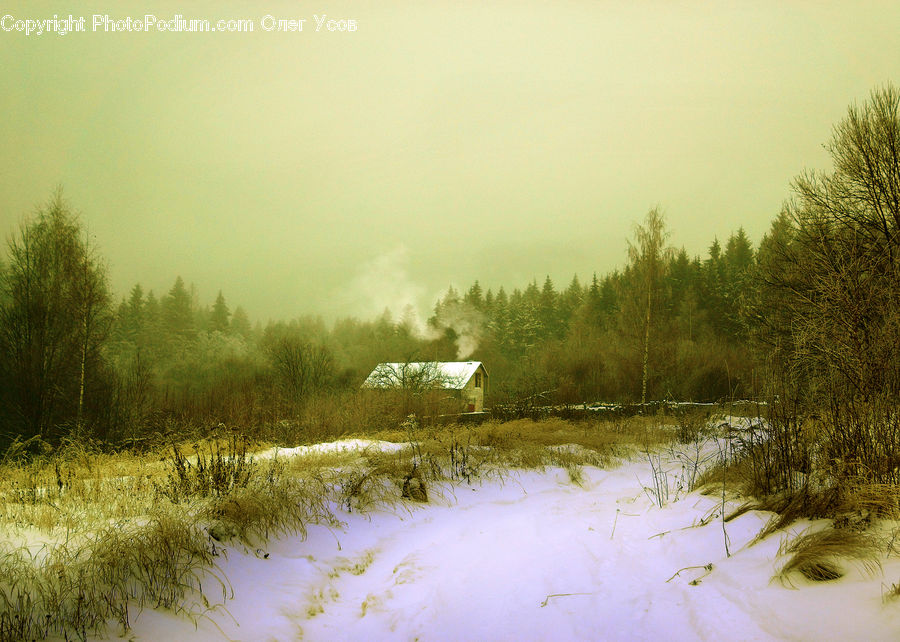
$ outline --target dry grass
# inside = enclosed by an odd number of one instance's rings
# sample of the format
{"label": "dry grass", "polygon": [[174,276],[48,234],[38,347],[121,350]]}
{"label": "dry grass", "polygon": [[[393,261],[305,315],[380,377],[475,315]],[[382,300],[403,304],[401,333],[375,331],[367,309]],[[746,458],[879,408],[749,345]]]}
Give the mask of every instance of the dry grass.
{"label": "dry grass", "polygon": [[[0,526],[9,533],[7,549],[0,553],[0,641],[58,636],[85,639],[117,621],[125,632],[140,608],[166,607],[195,618],[226,601],[230,587],[214,564],[224,542],[239,540],[256,547],[284,532],[304,536],[310,523],[339,524],[334,510],[369,511],[406,501],[426,503],[450,483],[503,477],[510,468],[564,468],[573,484],[581,484],[583,465],[611,467],[628,458],[669,448],[673,453],[688,436],[693,444],[705,434],[696,417],[680,418],[680,424],[663,426],[661,418],[641,416],[607,421],[574,423],[560,419],[490,422],[479,425],[420,426],[410,419],[390,430],[354,436],[404,444],[393,453],[377,448],[346,451],[314,451],[298,456],[259,456],[265,445],[234,436],[169,446],[146,453],[112,455],[70,444],[60,451],[29,461],[8,459],[0,465]],[[790,557],[777,576],[785,582],[798,575],[817,582],[842,576],[846,560],[872,573],[878,566],[874,539],[859,531],[873,518],[897,517],[900,495],[895,487],[869,484],[813,489],[807,483],[798,491],[784,492],[744,505],[727,518],[755,508],[778,513],[760,537],[803,517],[830,516],[839,529],[804,534],[782,546],[781,555]],[[716,488],[745,489],[754,472],[733,447],[726,466],[698,475],[699,465],[690,467],[688,480]],[[37,533],[45,544],[41,550],[23,545]]]}
{"label": "dry grass", "polygon": [[0,640],[42,639],[51,635],[72,636],[82,639],[102,631],[110,620],[119,622],[124,629],[128,628],[132,613],[146,606],[169,609],[196,617],[202,614],[184,600],[187,595],[201,591],[206,580],[206,594],[212,595],[210,581],[220,589],[225,600],[227,583],[215,569],[215,551],[199,527],[178,519],[162,510],[140,523],[118,523],[99,530],[76,543],[59,543],[36,555],[30,554],[25,548],[6,550],[0,557]]}
{"label": "dry grass", "polygon": [[[0,525],[9,536],[0,558],[0,640],[39,639],[50,635],[82,639],[102,631],[110,621],[118,621],[126,631],[134,610],[163,607],[198,618],[212,600],[225,601],[227,582],[215,572],[216,536],[263,539],[278,532],[304,532],[307,522],[333,520],[321,488],[306,480],[282,475],[277,459],[257,465],[235,441],[202,443],[189,461],[176,446],[168,457],[160,451],[144,457],[64,450],[53,457],[0,468]],[[36,536],[43,546],[25,545]]]}
{"label": "dry grass", "polygon": [[836,527],[861,529],[870,526],[875,519],[896,520],[900,514],[900,488],[884,484],[858,483],[814,489],[807,485],[794,492],[787,491],[746,502],[725,517],[725,522],[730,521],[747,512],[755,510],[768,511],[776,513],[756,537],[756,542],[802,519],[811,518],[828,518],[833,520]]}
{"label": "dry grass", "polygon": [[819,582],[838,579],[845,574],[844,562],[851,562],[870,575],[877,573],[881,569],[878,540],[871,534],[849,529],[828,529],[812,532],[806,531],[792,540],[783,542],[779,550],[779,556],[790,555],[789,559],[781,568],[776,576],[782,583],[791,584],[791,574],[798,573],[809,581]]}
{"label": "dry grass", "polygon": [[[672,443],[675,438],[671,431],[661,429],[661,421],[655,417],[636,416],[611,421],[574,423],[556,417],[539,421],[520,419],[507,422],[490,422],[469,426],[447,426],[416,428],[413,438],[423,444],[433,444],[440,448],[454,442],[469,447],[490,448],[496,461],[516,467],[540,467],[548,465],[565,465],[575,450],[570,446],[579,446],[586,459],[583,463],[601,463],[607,466],[638,452]],[[405,441],[411,439],[408,427],[395,430],[375,433],[375,438],[391,441]]]}
{"label": "dry grass", "polygon": [[885,603],[895,600],[900,596],[900,582],[899,582],[888,585],[882,584],[882,601]]}
{"label": "dry grass", "polygon": [[[409,420],[393,430],[361,436],[406,444],[393,454],[379,449],[259,458],[262,447],[237,436],[167,446],[142,454],[108,454],[70,443],[57,452],[28,461],[10,457],[0,464],[0,525],[9,536],[0,557],[0,640],[38,639],[53,636],[83,639],[102,632],[110,622],[117,622],[126,632],[135,613],[143,608],[168,608],[195,618],[228,599],[229,586],[214,564],[224,542],[234,539],[257,546],[283,532],[304,536],[309,523],[339,524],[333,508],[362,512],[404,501],[427,502],[446,483],[503,476],[508,468],[564,467],[573,483],[581,483],[583,465],[609,466],[634,453],[673,442],[674,432],[660,429],[656,419],[637,417],[613,422],[575,424],[558,419],[461,426],[421,427]],[[35,536],[44,543],[41,548],[34,547]]]}

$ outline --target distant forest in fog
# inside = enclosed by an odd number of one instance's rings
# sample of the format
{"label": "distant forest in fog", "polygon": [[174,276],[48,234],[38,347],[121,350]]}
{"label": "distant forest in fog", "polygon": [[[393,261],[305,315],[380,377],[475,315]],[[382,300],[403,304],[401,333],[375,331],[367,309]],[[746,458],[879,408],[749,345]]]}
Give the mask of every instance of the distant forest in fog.
{"label": "distant forest in fog", "polygon": [[[383,361],[483,360],[492,375],[492,397],[495,403],[546,392],[547,402],[634,401],[640,399],[641,366],[646,300],[646,276],[639,261],[630,261],[623,269],[582,282],[577,275],[564,287],[558,288],[550,278],[521,287],[483,290],[477,281],[463,291],[451,287],[436,304],[424,328],[411,308],[395,319],[389,310],[376,319],[343,318],[330,326],[314,315],[252,327],[242,306],[232,311],[221,291],[212,305],[200,305],[180,276],[167,294],[159,298],[138,284],[118,306],[110,331],[109,352],[119,372],[127,372],[138,363],[152,372],[153,387],[175,397],[205,394],[221,385],[226,373],[253,373],[253,381],[268,380],[273,390],[283,386],[275,353],[289,344],[302,353],[317,354],[324,365],[314,378],[300,386],[304,396],[325,389],[356,389],[376,364]],[[717,400],[734,395],[752,395],[752,363],[747,348],[748,326],[740,310],[752,287],[756,250],[741,229],[722,244],[714,239],[706,257],[689,257],[686,252],[663,248],[663,268],[654,291],[648,398],[654,399]]]}
{"label": "distant forest in fog", "polygon": [[81,225],[59,191],[10,241],[0,283],[0,372],[3,378],[1,415],[4,441],[35,438],[51,442],[73,434],[116,442],[223,426],[238,427],[275,440],[310,439],[389,425],[405,412],[424,410],[412,403],[392,404],[358,392],[360,384],[378,362],[479,360],[491,376],[485,405],[532,403],[537,405],[655,400],[721,401],[741,397],[778,399],[780,404],[822,404],[838,413],[862,399],[870,410],[877,399],[893,399],[900,387],[898,266],[900,98],[896,88],[876,89],[867,105],[851,107],[828,146],[835,168],[830,174],[805,172],[793,181],[793,194],[756,248],[741,228],[723,242],[713,238],[705,257],[672,248],[663,214],[655,208],[635,227],[623,268],[559,286],[550,280],[484,291],[477,281],[464,290],[448,289],[422,328],[411,309],[397,318],[339,319],[330,327],[315,316],[252,326],[240,305],[232,310],[223,292],[204,305],[179,276],[169,291],[159,296],[137,285],[119,302],[112,302],[101,254],[86,241]]}
{"label": "distant forest in fog", "polygon": [[[199,304],[199,296],[179,275],[169,291],[159,296],[137,284],[115,305],[105,290],[96,313],[96,329],[85,352],[76,344],[61,351],[72,358],[44,374],[48,387],[40,409],[32,408],[30,433],[48,435],[47,425],[68,428],[88,415],[98,438],[120,440],[149,432],[165,432],[176,426],[272,425],[304,416],[310,406],[346,404],[375,365],[387,361],[477,360],[484,362],[491,376],[488,405],[531,399],[546,404],[640,400],[648,276],[642,257],[635,253],[623,269],[582,282],[577,276],[560,289],[549,278],[520,287],[484,291],[477,281],[461,293],[451,286],[422,325],[411,308],[397,319],[388,311],[376,319],[339,318],[330,328],[316,315],[252,326],[242,306],[231,307],[221,290],[212,304]],[[661,272],[652,292],[651,339],[649,343],[648,399],[714,400],[755,394],[747,324],[741,307],[753,285],[756,251],[741,229],[722,245],[714,239],[706,257],[689,257],[684,250],[660,247]],[[94,266],[98,288],[106,287],[100,257],[81,244],[79,224],[60,192],[27,227],[34,236],[57,225],[56,233],[73,235],[64,245]],[[77,408],[82,356],[85,362],[85,409]],[[59,335],[76,339],[81,330],[75,313],[71,329],[59,329]],[[69,383],[69,388],[52,383],[55,376]],[[16,407],[16,399],[8,399],[7,410]],[[20,399],[29,395],[19,387]]]}

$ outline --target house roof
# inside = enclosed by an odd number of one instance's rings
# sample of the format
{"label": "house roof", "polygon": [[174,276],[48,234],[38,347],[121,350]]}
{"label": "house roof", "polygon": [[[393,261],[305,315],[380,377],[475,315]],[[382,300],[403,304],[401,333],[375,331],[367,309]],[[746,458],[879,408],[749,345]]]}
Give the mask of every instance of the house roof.
{"label": "house roof", "polygon": [[375,368],[362,385],[363,388],[427,387],[437,387],[447,389],[463,389],[479,367],[484,368],[481,361],[468,361],[466,362],[421,362],[399,363],[381,363]]}

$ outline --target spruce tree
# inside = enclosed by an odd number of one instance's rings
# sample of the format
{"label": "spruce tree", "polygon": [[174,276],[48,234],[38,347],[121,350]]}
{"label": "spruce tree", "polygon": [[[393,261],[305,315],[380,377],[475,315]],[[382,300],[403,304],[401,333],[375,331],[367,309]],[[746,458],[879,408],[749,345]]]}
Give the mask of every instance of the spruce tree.
{"label": "spruce tree", "polygon": [[252,332],[252,328],[247,315],[243,308],[241,306],[237,306],[232,314],[230,326],[231,332],[246,339],[250,338]]}
{"label": "spruce tree", "polygon": [[167,331],[173,334],[184,336],[190,334],[194,328],[194,324],[191,300],[191,295],[185,286],[182,278],[178,276],[172,288],[162,302],[162,311],[164,324]]}
{"label": "spruce tree", "polygon": [[227,332],[230,326],[229,322],[231,314],[227,306],[221,290],[220,290],[217,297],[211,312],[209,324],[212,331]]}

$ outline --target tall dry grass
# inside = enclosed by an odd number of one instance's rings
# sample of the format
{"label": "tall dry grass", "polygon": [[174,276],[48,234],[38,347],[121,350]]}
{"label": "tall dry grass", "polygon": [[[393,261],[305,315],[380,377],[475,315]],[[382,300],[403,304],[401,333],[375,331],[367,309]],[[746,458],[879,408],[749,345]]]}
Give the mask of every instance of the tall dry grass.
{"label": "tall dry grass", "polygon": [[[385,430],[355,434],[404,444],[393,453],[378,448],[287,457],[277,451],[262,454],[268,445],[233,433],[205,440],[150,448],[144,452],[111,454],[72,443],[52,454],[28,460],[6,460],[0,467],[0,525],[9,535],[0,555],[0,640],[37,639],[54,636],[84,639],[117,622],[124,632],[142,608],[167,608],[196,619],[226,601],[230,594],[229,582],[216,567],[216,558],[231,540],[262,546],[269,538],[288,533],[303,537],[311,523],[339,524],[336,510],[367,511],[408,501],[425,502],[441,491],[443,482],[466,482],[505,475],[510,468],[564,467],[574,484],[581,480],[581,465],[609,466],[639,451],[675,443],[675,430],[662,430],[656,418],[635,417],[610,421],[574,423],[558,419],[470,425],[422,426],[412,417]],[[294,433],[292,442],[313,440]]]}
{"label": "tall dry grass", "polygon": [[782,583],[791,584],[793,575],[798,574],[810,581],[819,582],[838,579],[846,573],[845,562],[853,563],[866,573],[873,575],[881,569],[880,558],[880,542],[872,534],[850,529],[828,529],[814,531],[806,531],[792,539],[783,541],[778,551],[778,556],[789,556],[776,575]]}

